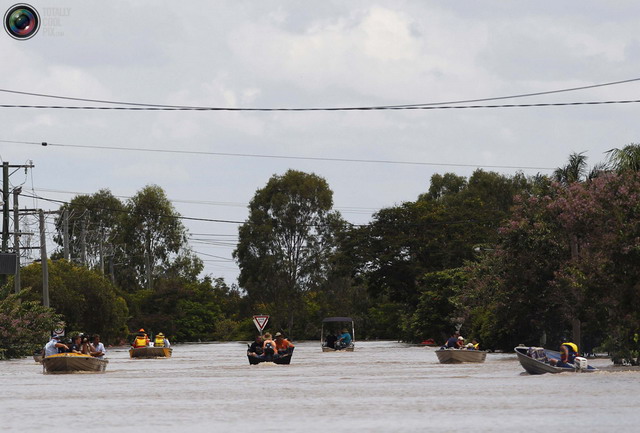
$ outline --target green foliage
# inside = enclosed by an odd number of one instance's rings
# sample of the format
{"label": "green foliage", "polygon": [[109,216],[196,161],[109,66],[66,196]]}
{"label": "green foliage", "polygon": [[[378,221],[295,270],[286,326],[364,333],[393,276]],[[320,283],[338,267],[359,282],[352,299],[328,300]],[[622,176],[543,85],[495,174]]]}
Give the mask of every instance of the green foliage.
{"label": "green foliage", "polygon": [[27,300],[32,296],[31,290],[24,290],[20,295],[12,294],[0,300],[0,359],[6,359],[17,358],[30,355],[37,349],[41,349],[53,330],[57,327],[63,317],[55,313],[52,308],[45,307],[34,301]]}
{"label": "green foliage", "polygon": [[250,203],[248,220],[239,228],[239,242],[234,254],[240,268],[239,282],[252,302],[267,310],[273,317],[273,325],[278,328],[292,328],[295,314],[304,306],[303,293],[318,289],[327,278],[329,262],[336,249],[335,232],[344,224],[338,214],[332,211],[332,193],[326,181],[317,175],[290,170],[281,176],[274,175],[264,188],[258,190]]}
{"label": "green foliage", "polygon": [[[117,290],[111,282],[99,273],[84,267],[62,260],[49,261],[49,285],[50,305],[58,313],[62,315],[64,321],[69,329],[84,330],[84,332],[100,334],[104,341],[115,341],[126,336],[126,323],[129,313],[125,300],[117,294]],[[34,289],[20,294],[26,299],[33,301],[40,301],[42,296],[42,272],[40,263],[35,263],[23,268],[21,272],[22,287],[30,287]]]}

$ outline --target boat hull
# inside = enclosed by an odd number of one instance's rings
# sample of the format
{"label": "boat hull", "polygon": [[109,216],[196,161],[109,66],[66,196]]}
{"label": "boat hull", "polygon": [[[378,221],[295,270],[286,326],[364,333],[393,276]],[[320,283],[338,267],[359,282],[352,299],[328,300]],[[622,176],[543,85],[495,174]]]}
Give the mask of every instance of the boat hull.
{"label": "boat hull", "polygon": [[289,365],[291,362],[293,352],[295,348],[290,348],[288,353],[280,356],[267,359],[260,358],[256,356],[251,355],[249,351],[247,351],[247,357],[250,365],[256,365],[262,363],[271,363],[281,365]]}
{"label": "boat hull", "polygon": [[335,349],[330,347],[324,346],[322,346],[322,351],[325,352],[353,352],[354,350],[354,346],[350,346],[342,349]]}
{"label": "boat hull", "polygon": [[43,366],[43,372],[46,374],[84,373],[104,373],[107,365],[109,361],[105,359],[101,359],[88,355],[84,355],[69,353],[64,353],[45,357],[42,362]]}
{"label": "boat hull", "polygon": [[172,355],[172,348],[160,347],[144,347],[140,348],[132,348],[129,350],[130,358],[170,358]]}
{"label": "boat hull", "polygon": [[[590,366],[582,370],[574,368],[569,368],[553,366],[541,360],[535,359],[529,356],[528,355],[529,347],[516,347],[514,350],[522,367],[523,367],[528,374],[537,375],[548,373],[555,374],[565,372],[590,372],[597,371],[595,367]],[[560,352],[548,350],[544,350],[547,359],[551,359],[560,360]]]}
{"label": "boat hull", "polygon": [[472,363],[484,363],[486,358],[487,352],[485,351],[458,349],[440,349],[435,352],[440,363],[445,364]]}

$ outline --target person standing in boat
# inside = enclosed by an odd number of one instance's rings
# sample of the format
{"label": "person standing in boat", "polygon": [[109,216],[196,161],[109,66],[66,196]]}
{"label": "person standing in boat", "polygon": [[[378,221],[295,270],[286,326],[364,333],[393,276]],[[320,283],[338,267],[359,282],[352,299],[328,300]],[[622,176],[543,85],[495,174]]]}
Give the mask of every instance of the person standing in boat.
{"label": "person standing in boat", "polygon": [[154,347],[164,347],[168,348],[170,347],[170,343],[168,339],[166,338],[162,332],[161,332],[156,335],[156,336],[154,340]]}
{"label": "person standing in boat", "polygon": [[100,340],[100,335],[96,334],[93,337],[92,343],[92,347],[91,356],[101,359],[103,359],[106,355],[106,350],[103,344]]}
{"label": "person standing in boat", "polygon": [[576,357],[579,356],[578,347],[576,344],[570,342],[566,342],[561,344],[560,348],[561,360],[551,359],[549,360],[550,364],[557,367],[570,368],[575,368],[574,362]]}
{"label": "person standing in boat", "polygon": [[44,350],[44,355],[45,357],[53,355],[60,353],[69,352],[69,347],[65,344],[60,342],[61,337],[54,334],[49,342],[45,345]]}
{"label": "person standing in boat", "polygon": [[141,328],[138,332],[132,344],[133,348],[138,348],[145,347],[149,346],[149,338],[143,328]]}
{"label": "person standing in boat", "polygon": [[279,355],[283,355],[289,353],[290,349],[296,347],[278,331],[275,335],[275,338],[276,348]]}
{"label": "person standing in boat", "polygon": [[335,344],[335,349],[338,350],[343,349],[347,347],[351,344],[352,340],[352,338],[350,334],[346,328],[342,330],[342,333],[338,338]]}

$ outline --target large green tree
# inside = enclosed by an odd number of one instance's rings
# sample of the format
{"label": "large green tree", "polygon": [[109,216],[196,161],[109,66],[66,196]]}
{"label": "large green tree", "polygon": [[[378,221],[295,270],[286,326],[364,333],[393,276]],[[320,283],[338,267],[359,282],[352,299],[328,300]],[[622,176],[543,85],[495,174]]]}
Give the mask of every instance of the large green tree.
{"label": "large green tree", "polygon": [[293,326],[295,312],[302,309],[302,294],[317,289],[327,277],[330,264],[330,258],[335,252],[335,232],[343,223],[338,213],[332,211],[332,192],[325,180],[317,175],[290,170],[283,175],[273,175],[264,188],[257,190],[249,206],[249,218],[239,229],[239,240],[234,256],[240,268],[239,284],[257,306],[273,316],[273,326],[283,328]]}
{"label": "large green tree", "polygon": [[181,272],[175,266],[179,263],[186,264],[188,273],[195,269],[197,273],[202,269],[201,264],[193,255],[187,247],[187,231],[180,219],[180,215],[175,209],[162,188],[156,185],[148,185],[141,190],[127,202],[120,232],[119,244],[123,245],[121,268],[118,283],[124,288],[129,291],[140,287],[153,288],[154,280],[170,269],[174,272]]}

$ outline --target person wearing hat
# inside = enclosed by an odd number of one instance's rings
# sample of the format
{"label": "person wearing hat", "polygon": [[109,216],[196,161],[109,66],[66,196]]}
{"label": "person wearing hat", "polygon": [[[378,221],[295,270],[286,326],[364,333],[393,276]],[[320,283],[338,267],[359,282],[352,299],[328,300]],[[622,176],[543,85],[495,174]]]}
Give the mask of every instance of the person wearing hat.
{"label": "person wearing hat", "polygon": [[271,333],[265,333],[263,337],[263,352],[260,356],[261,359],[272,360],[273,356],[277,353],[276,344],[272,337]]}
{"label": "person wearing hat", "polygon": [[45,357],[69,351],[69,347],[67,345],[60,342],[61,337],[57,335],[53,335],[48,343],[44,346],[44,355]]}
{"label": "person wearing hat", "polygon": [[145,331],[142,327],[136,335],[136,336],[133,343],[132,344],[133,348],[138,348],[145,347],[149,346],[149,342],[150,340]]}
{"label": "person wearing hat", "polygon": [[280,354],[281,355],[289,353],[290,349],[291,348],[295,347],[292,343],[285,338],[281,332],[277,332],[275,335],[275,339],[276,347],[279,355]]}
{"label": "person wearing hat", "polygon": [[161,332],[156,335],[156,336],[154,340],[154,347],[166,347],[166,348],[170,347],[170,345],[169,340],[164,336],[165,335]]}

